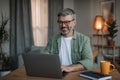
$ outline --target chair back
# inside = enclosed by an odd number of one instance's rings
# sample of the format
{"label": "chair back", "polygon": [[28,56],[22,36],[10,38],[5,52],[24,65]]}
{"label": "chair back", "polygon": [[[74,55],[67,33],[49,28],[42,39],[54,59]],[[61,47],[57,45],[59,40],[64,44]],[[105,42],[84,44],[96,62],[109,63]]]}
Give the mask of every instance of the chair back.
{"label": "chair back", "polygon": [[93,50],[93,58],[94,62],[96,62],[96,58],[98,54],[98,50]]}

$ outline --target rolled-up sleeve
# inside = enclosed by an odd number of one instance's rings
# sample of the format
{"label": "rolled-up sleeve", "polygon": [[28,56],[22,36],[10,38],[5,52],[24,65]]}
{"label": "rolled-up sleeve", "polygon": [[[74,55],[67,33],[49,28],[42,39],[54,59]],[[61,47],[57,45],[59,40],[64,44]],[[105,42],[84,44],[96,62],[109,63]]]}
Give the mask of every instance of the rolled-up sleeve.
{"label": "rolled-up sleeve", "polygon": [[93,56],[91,47],[90,43],[90,39],[88,38],[86,38],[86,39],[82,45],[81,58],[80,62],[79,60],[78,62],[82,64],[85,68],[85,69],[89,70],[89,69],[93,68]]}

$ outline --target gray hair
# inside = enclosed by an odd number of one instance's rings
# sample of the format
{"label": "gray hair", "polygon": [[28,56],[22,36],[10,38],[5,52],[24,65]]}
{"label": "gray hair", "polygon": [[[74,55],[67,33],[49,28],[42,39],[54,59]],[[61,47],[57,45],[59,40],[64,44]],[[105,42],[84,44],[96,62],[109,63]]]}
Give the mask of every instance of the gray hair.
{"label": "gray hair", "polygon": [[65,8],[67,9],[64,9],[60,12],[59,12],[57,16],[60,17],[60,16],[64,16],[71,15],[73,19],[76,19],[76,15],[75,11],[69,8]]}

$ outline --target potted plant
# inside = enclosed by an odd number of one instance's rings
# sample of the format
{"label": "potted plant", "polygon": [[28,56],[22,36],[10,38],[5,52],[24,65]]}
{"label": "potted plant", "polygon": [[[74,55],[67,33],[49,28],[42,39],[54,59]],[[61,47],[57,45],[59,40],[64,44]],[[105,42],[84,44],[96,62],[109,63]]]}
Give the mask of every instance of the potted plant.
{"label": "potted plant", "polygon": [[107,29],[109,33],[108,36],[108,45],[111,46],[115,46],[115,43],[114,38],[118,35],[116,33],[119,31],[115,28],[119,27],[116,25],[116,20],[110,19],[112,20],[107,21],[108,29]]}
{"label": "potted plant", "polygon": [[7,25],[9,19],[7,19],[7,18],[2,15],[4,14],[1,14],[0,23],[0,70],[10,69],[8,68],[10,68],[9,63],[10,63],[10,59],[7,55],[7,54],[3,52],[3,48],[2,48],[4,43],[7,41],[8,41],[9,37],[8,32],[6,29],[6,25]]}

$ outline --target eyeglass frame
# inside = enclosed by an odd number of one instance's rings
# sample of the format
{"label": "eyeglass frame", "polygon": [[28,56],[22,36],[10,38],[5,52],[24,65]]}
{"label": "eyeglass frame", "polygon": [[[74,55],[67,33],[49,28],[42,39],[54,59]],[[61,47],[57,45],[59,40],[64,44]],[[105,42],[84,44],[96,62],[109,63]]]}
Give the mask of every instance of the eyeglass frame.
{"label": "eyeglass frame", "polygon": [[68,24],[74,20],[76,19],[71,19],[73,20],[65,21],[59,21],[58,19],[57,23],[58,21],[58,24],[62,25],[64,23],[66,25],[70,25]]}

